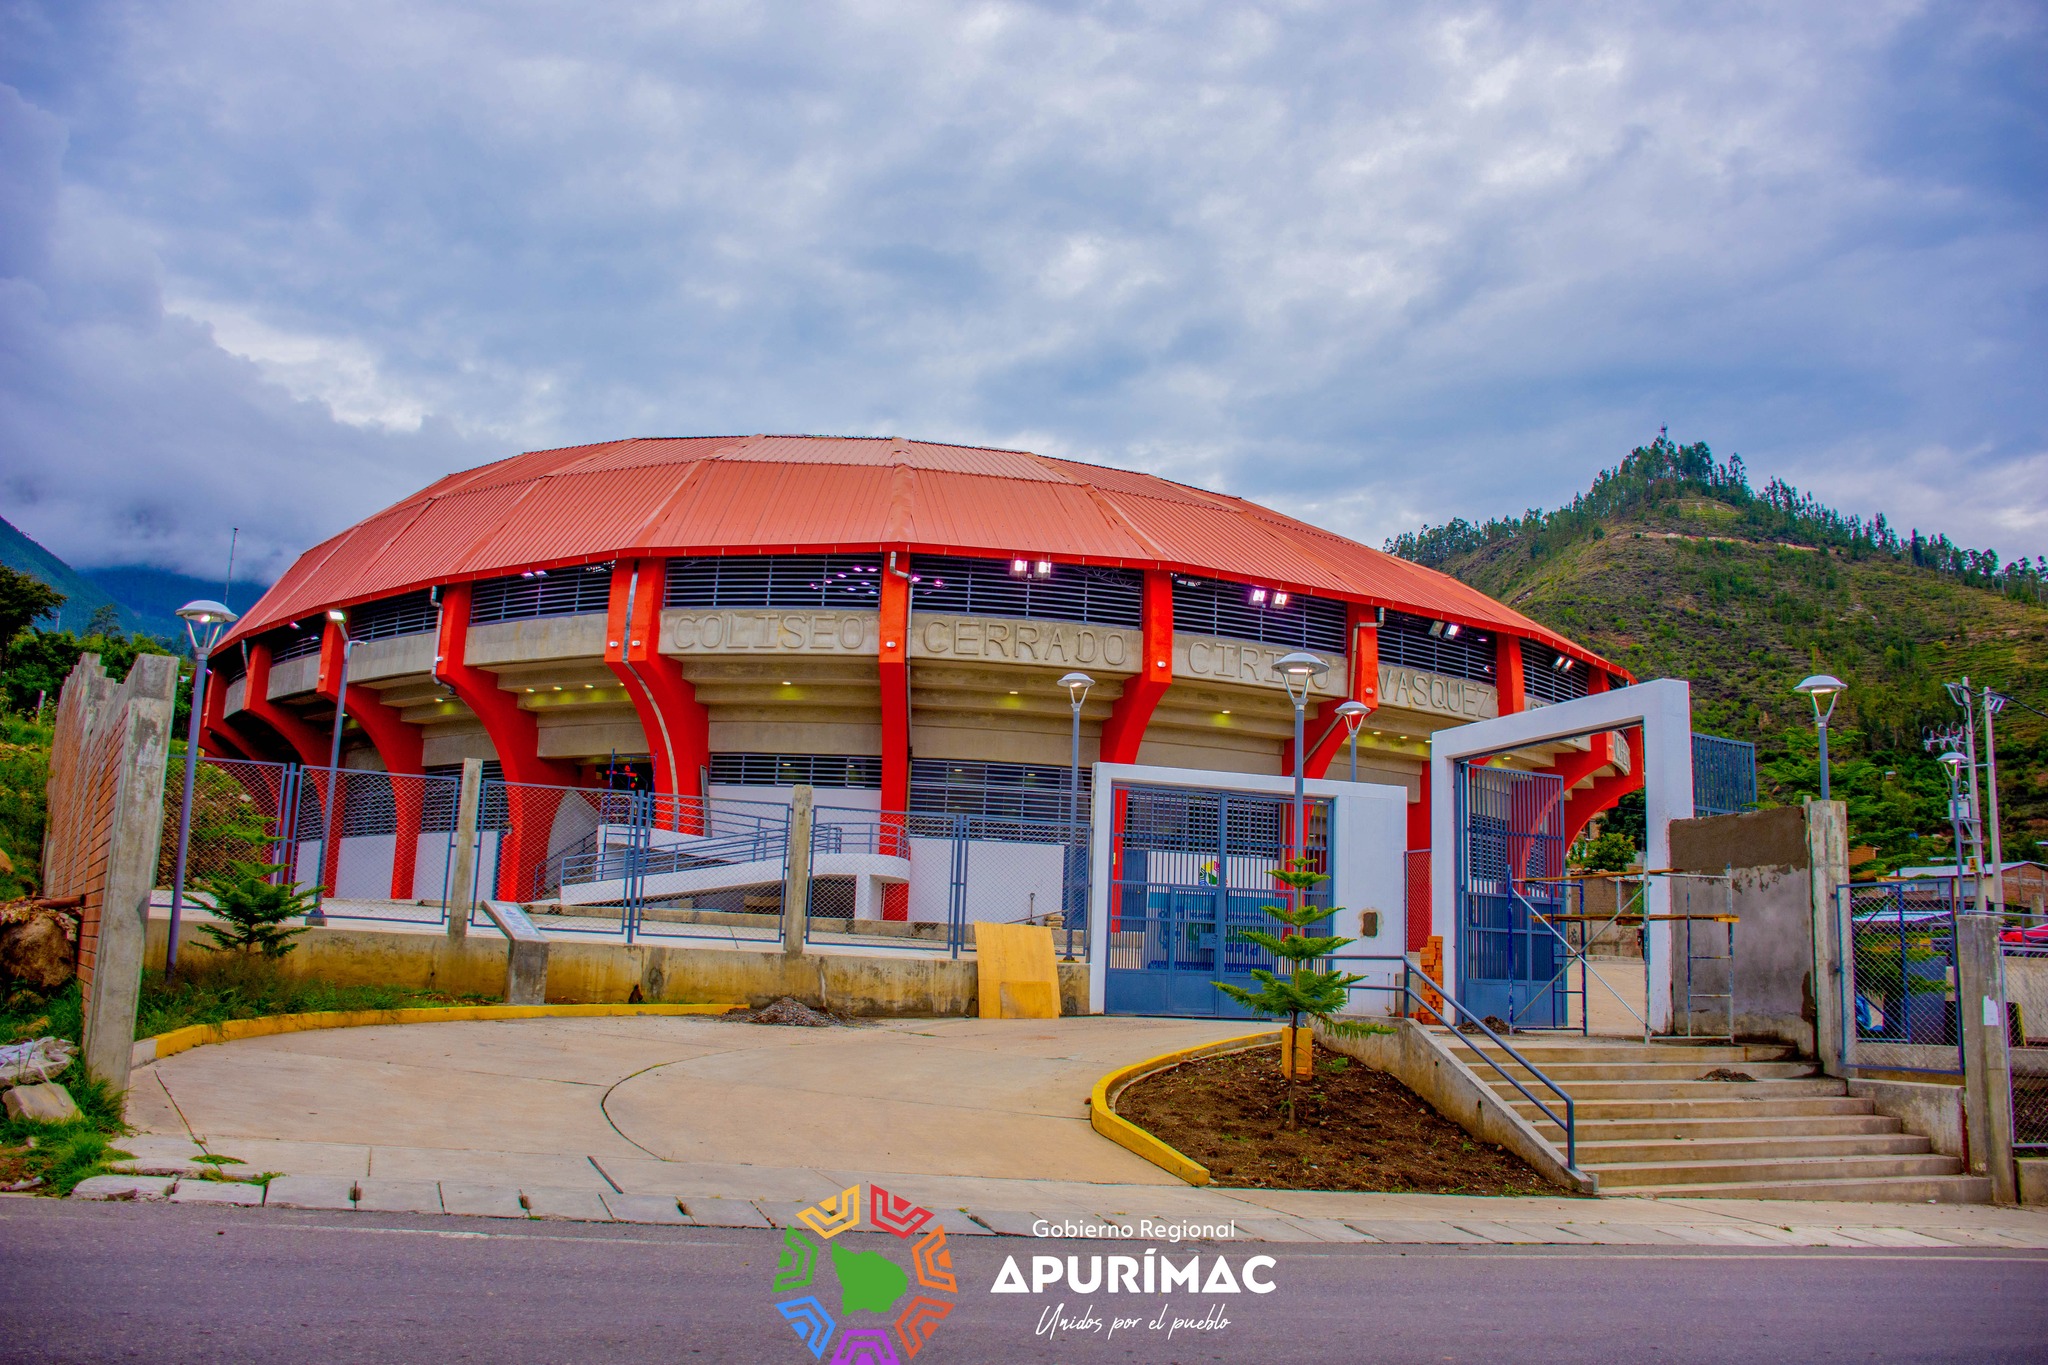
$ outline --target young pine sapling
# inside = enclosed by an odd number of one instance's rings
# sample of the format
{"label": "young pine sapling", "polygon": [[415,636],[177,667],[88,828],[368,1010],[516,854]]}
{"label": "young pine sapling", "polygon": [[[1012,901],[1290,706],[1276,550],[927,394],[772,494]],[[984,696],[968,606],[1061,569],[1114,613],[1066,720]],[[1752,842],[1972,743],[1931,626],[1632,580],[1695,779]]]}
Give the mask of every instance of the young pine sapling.
{"label": "young pine sapling", "polygon": [[1226,995],[1265,1018],[1284,1018],[1281,1059],[1288,1090],[1284,1101],[1285,1127],[1295,1127],[1295,1091],[1301,1077],[1313,1075],[1313,1032],[1304,1017],[1320,1022],[1328,1033],[1353,1037],[1389,1031],[1383,1026],[1335,1017],[1347,1003],[1349,988],[1365,978],[1340,970],[1317,970],[1314,965],[1355,940],[1347,937],[1309,935],[1308,930],[1325,917],[1338,913],[1340,908],[1308,905],[1307,894],[1326,876],[1315,871],[1308,856],[1296,856],[1271,874],[1291,892],[1290,905],[1266,905],[1261,910],[1281,926],[1278,935],[1264,930],[1237,930],[1233,937],[1262,947],[1288,968],[1287,976],[1254,968],[1255,990],[1220,982],[1215,983]]}
{"label": "young pine sapling", "polygon": [[286,921],[306,915],[315,905],[315,895],[287,881],[272,882],[271,878],[286,871],[283,866],[236,860],[227,871],[200,881],[196,887],[212,901],[212,912],[222,923],[203,923],[197,927],[222,950],[279,958],[297,946],[290,941],[305,930],[285,927]]}

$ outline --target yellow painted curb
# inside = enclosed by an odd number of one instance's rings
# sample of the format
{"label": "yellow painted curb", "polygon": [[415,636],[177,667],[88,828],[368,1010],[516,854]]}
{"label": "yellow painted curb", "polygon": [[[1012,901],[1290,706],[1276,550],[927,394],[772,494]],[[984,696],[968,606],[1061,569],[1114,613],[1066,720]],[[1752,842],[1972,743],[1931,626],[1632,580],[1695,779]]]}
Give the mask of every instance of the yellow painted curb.
{"label": "yellow painted curb", "polygon": [[717,1015],[746,1007],[741,1004],[648,1004],[491,1005],[411,1008],[390,1010],[320,1012],[272,1016],[188,1026],[138,1041],[154,1045],[154,1058],[159,1059],[199,1046],[300,1031],[365,1026],[439,1022],[651,1015],[656,1016]]}
{"label": "yellow painted curb", "polygon": [[1257,1046],[1276,1040],[1278,1031],[1246,1035],[1162,1054],[1104,1075],[1095,1083],[1090,1100],[1091,1125],[1098,1133],[1192,1185],[1200,1186],[1212,1183],[1208,1169],[1114,1112],[1114,1100],[1128,1085],[1149,1074],[1194,1059]]}

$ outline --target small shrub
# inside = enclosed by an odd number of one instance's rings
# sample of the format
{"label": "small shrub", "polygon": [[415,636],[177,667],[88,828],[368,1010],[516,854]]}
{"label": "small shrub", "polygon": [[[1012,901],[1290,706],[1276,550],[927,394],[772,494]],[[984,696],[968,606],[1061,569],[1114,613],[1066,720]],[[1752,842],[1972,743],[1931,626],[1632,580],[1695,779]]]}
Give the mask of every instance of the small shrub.
{"label": "small shrub", "polygon": [[301,890],[290,881],[274,882],[270,879],[286,870],[280,865],[237,861],[225,872],[199,882],[198,889],[208,895],[213,913],[225,923],[208,923],[197,926],[224,951],[260,955],[275,959],[293,950],[292,939],[305,930],[284,928],[286,921],[307,915],[316,905],[315,893]]}
{"label": "small shrub", "polygon": [[1583,840],[1574,848],[1571,862],[1580,869],[1593,872],[1620,872],[1628,870],[1638,855],[1633,839],[1627,834],[1618,831],[1603,833],[1591,840]]}

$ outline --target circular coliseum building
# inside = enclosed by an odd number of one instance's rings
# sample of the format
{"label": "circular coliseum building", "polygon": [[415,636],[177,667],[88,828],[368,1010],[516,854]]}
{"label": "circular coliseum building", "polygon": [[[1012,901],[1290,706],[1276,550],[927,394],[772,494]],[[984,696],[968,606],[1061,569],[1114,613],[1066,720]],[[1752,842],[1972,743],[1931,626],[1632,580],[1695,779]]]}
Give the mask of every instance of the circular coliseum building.
{"label": "circular coliseum building", "polygon": [[[1358,737],[1358,778],[1409,792],[1409,848],[1427,845],[1426,756],[1432,730],[1626,683],[1605,660],[1454,579],[1248,502],[1147,475],[1018,452],[879,438],[759,436],[626,440],[525,454],[448,477],[305,552],[217,649],[202,724],[213,755],[324,767],[345,654],[344,768],[447,774],[476,758],[494,780],[553,788],[628,787],[688,802],[784,802],[799,783],[836,808],[1057,821],[1066,817],[1071,705],[1059,677],[1077,669],[1096,680],[1081,710],[1082,793],[1095,761],[1279,778],[1294,772],[1293,709],[1274,660],[1307,649],[1330,664],[1308,703],[1306,774],[1350,776],[1338,704],[1353,698],[1373,708]],[[1568,831],[1630,787],[1625,751],[1601,736],[1528,759],[1563,776]],[[920,868],[863,903],[869,916],[921,918]]]}

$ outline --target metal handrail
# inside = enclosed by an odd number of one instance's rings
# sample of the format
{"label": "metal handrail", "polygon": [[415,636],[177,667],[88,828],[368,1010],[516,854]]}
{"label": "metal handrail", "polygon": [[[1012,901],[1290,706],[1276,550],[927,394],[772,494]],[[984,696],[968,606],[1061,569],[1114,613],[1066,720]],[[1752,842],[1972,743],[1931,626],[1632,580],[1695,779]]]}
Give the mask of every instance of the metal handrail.
{"label": "metal handrail", "polygon": [[[1482,1049],[1478,1048],[1456,1025],[1446,1025],[1453,1037],[1461,1040],[1565,1134],[1567,1166],[1576,1172],[1575,1104],[1570,1095],[1509,1044],[1443,986],[1424,975],[1431,992],[1474,1025],[1561,1101],[1564,1111],[1562,1117]],[[1406,957],[1339,955],[1333,956],[1332,961],[1371,962],[1400,962],[1403,971],[1399,988],[1364,982],[1356,983],[1351,989],[1389,991],[1399,990],[1404,997],[1443,1023],[1438,1006],[1428,1003],[1410,982],[1420,973]]]}

